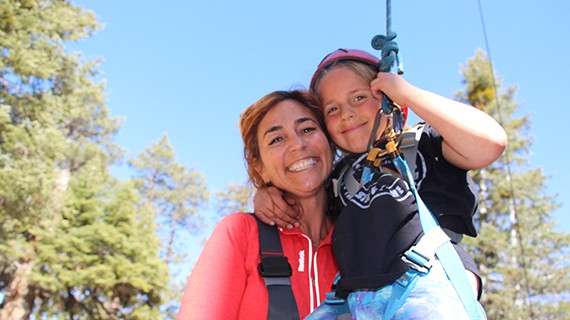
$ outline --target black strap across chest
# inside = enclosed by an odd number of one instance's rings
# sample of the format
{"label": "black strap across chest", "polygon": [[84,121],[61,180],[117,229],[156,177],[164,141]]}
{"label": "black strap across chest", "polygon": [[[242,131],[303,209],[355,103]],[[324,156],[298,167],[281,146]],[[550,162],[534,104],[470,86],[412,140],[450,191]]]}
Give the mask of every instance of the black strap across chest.
{"label": "black strap across chest", "polygon": [[268,290],[269,302],[267,320],[273,320],[287,319],[298,320],[299,316],[298,310],[291,286],[290,277],[292,274],[292,270],[287,258],[283,252],[277,227],[267,225],[254,216],[257,222],[259,233],[260,254],[261,260],[258,266],[259,273],[263,277]]}

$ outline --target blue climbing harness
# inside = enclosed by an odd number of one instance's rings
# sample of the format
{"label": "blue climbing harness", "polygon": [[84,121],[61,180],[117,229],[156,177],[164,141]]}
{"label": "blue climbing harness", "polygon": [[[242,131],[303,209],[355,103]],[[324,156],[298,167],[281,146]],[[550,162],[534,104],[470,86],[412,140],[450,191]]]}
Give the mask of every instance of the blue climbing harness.
{"label": "blue climbing harness", "polygon": [[[455,289],[470,319],[486,319],[472,290],[463,265],[449,238],[441,228],[436,219],[419,195],[407,163],[401,156],[393,139],[386,143],[386,150],[375,148],[370,151],[367,160],[368,166],[364,168],[360,186],[372,180],[373,176],[371,165],[379,165],[380,159],[387,155],[391,157],[394,164],[401,176],[409,186],[416,199],[418,207],[418,213],[424,234],[418,242],[403,254],[402,259],[410,265],[408,271],[392,284],[392,293],[384,314],[385,319],[390,319],[402,306],[413,289],[418,277],[429,272],[436,257],[440,262],[447,276]],[[336,306],[337,319],[350,319],[350,311],[346,300],[334,296],[334,292],[330,292],[325,300],[327,304]],[[336,283],[341,276],[337,276]]]}

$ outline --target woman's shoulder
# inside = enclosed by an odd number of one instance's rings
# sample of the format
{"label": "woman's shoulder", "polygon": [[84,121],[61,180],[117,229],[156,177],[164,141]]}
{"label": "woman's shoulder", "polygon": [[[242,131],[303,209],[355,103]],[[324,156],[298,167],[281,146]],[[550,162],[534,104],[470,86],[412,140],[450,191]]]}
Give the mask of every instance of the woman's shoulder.
{"label": "woman's shoulder", "polygon": [[208,241],[222,245],[222,247],[229,245],[234,246],[239,249],[244,256],[249,250],[250,244],[255,243],[258,237],[256,221],[252,214],[246,213],[233,213],[224,217],[215,227]]}
{"label": "woman's shoulder", "polygon": [[256,224],[255,217],[251,213],[238,212],[229,214],[222,218],[222,220],[218,223],[217,228],[234,229],[243,230],[244,228],[248,228]]}

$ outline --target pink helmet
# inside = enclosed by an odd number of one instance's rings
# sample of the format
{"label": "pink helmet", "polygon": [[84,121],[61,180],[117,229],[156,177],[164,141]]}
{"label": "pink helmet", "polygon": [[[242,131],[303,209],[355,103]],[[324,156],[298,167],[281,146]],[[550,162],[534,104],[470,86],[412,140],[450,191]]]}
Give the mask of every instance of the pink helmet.
{"label": "pink helmet", "polygon": [[[340,48],[325,56],[318,66],[312,77],[309,88],[314,92],[314,88],[316,75],[320,73],[322,69],[326,68],[334,62],[340,60],[353,60],[363,62],[377,69],[379,64],[380,60],[379,58],[365,51],[356,49],[346,49]],[[408,108],[403,106],[402,108],[403,118],[404,125],[407,119],[408,112]]]}
{"label": "pink helmet", "polygon": [[379,58],[367,52],[361,50],[355,49],[346,49],[340,48],[331,53],[324,57],[322,61],[319,64],[317,69],[314,73],[310,85],[310,89],[313,90],[314,88],[316,75],[322,70],[334,62],[340,60],[354,60],[366,63],[378,69]]}

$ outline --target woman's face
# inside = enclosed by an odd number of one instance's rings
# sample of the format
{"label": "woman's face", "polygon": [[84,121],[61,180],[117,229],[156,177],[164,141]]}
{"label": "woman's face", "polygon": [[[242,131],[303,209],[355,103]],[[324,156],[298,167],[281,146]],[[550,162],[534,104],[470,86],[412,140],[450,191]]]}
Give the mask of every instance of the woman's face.
{"label": "woman's face", "polygon": [[[367,151],[367,146],[373,126],[376,115],[382,103],[373,96],[370,90],[370,84],[361,77],[345,67],[340,66],[331,70],[321,79],[318,91],[320,100],[321,100],[327,129],[334,143],[341,148],[347,151],[355,153],[361,153]],[[377,140],[386,127],[387,121],[387,117],[382,117],[382,121],[378,130]]]}
{"label": "woman's face", "polygon": [[286,192],[299,197],[307,197],[323,190],[325,181],[332,170],[333,153],[326,136],[316,119],[308,109],[300,103],[294,100],[285,100],[274,106],[265,116],[259,124],[257,135],[261,160],[256,169],[266,183],[270,183]]}

